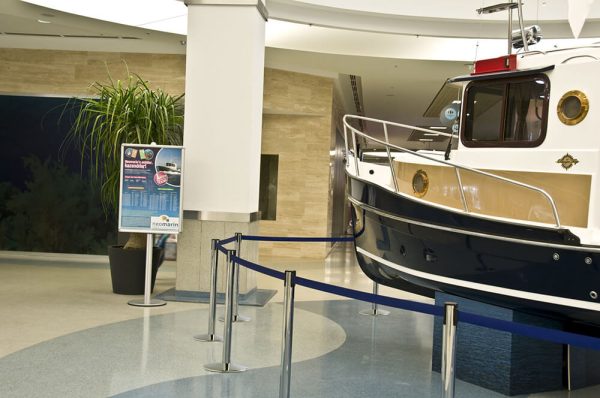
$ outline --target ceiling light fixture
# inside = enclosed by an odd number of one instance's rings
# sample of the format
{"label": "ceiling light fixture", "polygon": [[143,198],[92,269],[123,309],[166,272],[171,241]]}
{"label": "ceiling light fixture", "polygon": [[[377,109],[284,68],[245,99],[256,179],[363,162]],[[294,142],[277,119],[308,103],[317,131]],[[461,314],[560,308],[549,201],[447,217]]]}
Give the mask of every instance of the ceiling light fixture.
{"label": "ceiling light fixture", "polygon": [[38,19],[37,22],[44,24],[50,24],[51,22],[46,20]]}

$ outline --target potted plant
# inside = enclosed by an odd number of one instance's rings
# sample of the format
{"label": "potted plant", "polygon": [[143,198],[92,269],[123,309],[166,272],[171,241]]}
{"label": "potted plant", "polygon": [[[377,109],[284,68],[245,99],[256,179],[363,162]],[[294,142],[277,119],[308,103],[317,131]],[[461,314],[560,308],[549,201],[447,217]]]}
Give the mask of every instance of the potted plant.
{"label": "potted plant", "polygon": [[[102,207],[107,217],[114,213],[118,205],[121,143],[146,144],[181,145],[183,128],[183,95],[173,96],[159,89],[153,90],[139,75],[129,73],[125,81],[109,79],[107,83],[95,82],[91,87],[93,97],[81,99],[81,104],[76,110],[76,116],[67,138],[67,144],[76,146],[81,152],[82,169],[86,162],[89,168],[92,184],[100,189]],[[146,236],[140,233],[130,233],[125,246],[109,246],[109,255],[113,292],[123,294],[144,294],[144,276]],[[155,247],[153,255],[154,262],[152,283],[153,287],[160,253]]]}

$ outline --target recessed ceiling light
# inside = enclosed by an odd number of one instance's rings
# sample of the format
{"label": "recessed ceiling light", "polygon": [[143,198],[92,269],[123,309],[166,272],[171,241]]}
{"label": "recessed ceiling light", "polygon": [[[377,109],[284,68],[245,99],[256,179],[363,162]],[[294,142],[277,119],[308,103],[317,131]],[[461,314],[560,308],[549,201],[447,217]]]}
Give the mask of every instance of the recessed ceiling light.
{"label": "recessed ceiling light", "polygon": [[50,24],[51,22],[46,20],[38,19],[37,22],[45,24]]}

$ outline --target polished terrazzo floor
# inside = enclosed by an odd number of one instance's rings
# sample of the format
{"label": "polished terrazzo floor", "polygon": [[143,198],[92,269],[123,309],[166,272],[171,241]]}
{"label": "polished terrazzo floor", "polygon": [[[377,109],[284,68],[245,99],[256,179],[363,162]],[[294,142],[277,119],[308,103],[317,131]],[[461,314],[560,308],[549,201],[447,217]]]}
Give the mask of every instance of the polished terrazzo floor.
{"label": "polished terrazzo floor", "polygon": [[[222,343],[203,343],[193,340],[192,335],[205,332],[208,310],[205,304],[169,302],[165,307],[146,309],[128,306],[129,297],[111,294],[109,271],[104,263],[71,263],[12,258],[0,260],[0,314],[3,324],[0,328],[0,397],[277,397],[278,393],[282,314],[281,282],[259,274],[258,288],[281,290],[265,307],[241,307],[241,312],[253,318],[251,322],[234,324],[232,361],[249,367],[247,372],[239,374],[216,374],[205,371],[202,365],[221,360]],[[432,317],[389,308],[391,315],[384,317],[360,316],[357,312],[370,306],[366,303],[348,300],[300,287],[297,291],[291,393],[293,397],[440,397],[440,374],[431,371]],[[325,261],[282,261],[278,259],[261,259],[261,263],[281,269],[296,269],[301,276],[366,291],[371,290],[371,283],[360,271],[350,250],[340,247]],[[501,395],[458,380],[456,387],[456,397],[497,397]],[[165,264],[159,272],[155,291],[161,292],[174,286],[175,270],[173,264]],[[571,392],[564,391],[536,394],[531,397],[600,397],[600,388],[589,388]],[[380,293],[431,302],[426,299],[383,288]]]}

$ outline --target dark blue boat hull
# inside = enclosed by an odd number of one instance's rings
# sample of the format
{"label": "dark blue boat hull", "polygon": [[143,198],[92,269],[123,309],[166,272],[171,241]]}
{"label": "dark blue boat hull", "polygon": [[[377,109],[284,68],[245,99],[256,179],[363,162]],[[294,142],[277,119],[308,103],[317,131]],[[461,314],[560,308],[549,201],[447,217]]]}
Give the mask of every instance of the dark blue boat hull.
{"label": "dark blue boat hull", "polygon": [[600,254],[582,247],[578,238],[567,229],[551,229],[518,225],[482,218],[433,206],[395,194],[374,184],[349,176],[349,197],[353,205],[353,222],[358,261],[364,272],[378,283],[424,295],[432,296],[435,290],[522,311],[596,325],[600,325],[600,311],[584,307],[589,304],[600,305],[600,299],[593,292],[600,292]]}

